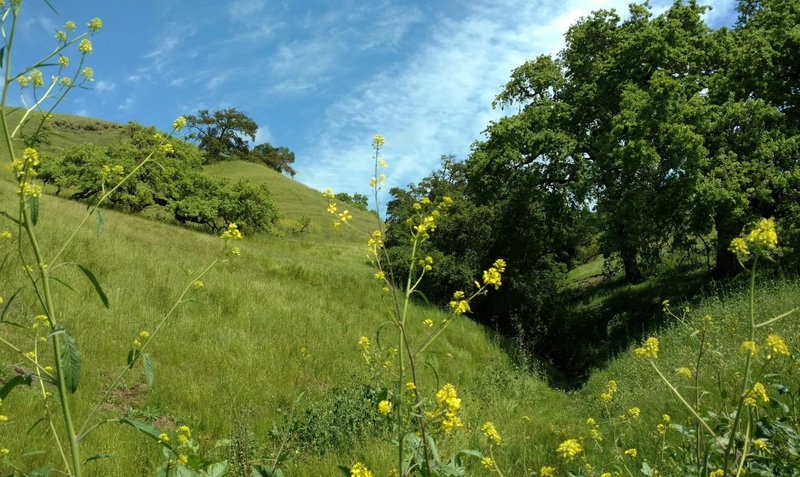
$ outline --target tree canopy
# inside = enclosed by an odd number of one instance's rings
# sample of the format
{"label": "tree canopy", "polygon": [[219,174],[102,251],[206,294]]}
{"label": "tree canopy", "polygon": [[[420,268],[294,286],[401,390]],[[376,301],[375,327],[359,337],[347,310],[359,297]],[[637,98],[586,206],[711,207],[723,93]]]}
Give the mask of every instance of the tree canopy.
{"label": "tree canopy", "polygon": [[242,159],[246,157],[249,152],[249,145],[247,139],[255,141],[258,126],[255,121],[244,113],[234,108],[223,109],[211,113],[205,109],[199,110],[197,115],[186,115],[186,127],[191,131],[187,137],[198,142],[198,147],[206,153],[208,162],[235,158]]}

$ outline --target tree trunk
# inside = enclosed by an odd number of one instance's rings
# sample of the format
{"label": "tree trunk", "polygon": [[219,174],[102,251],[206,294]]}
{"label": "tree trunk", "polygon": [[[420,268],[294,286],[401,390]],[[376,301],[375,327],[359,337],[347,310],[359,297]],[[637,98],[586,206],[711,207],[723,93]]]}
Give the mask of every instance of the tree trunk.
{"label": "tree trunk", "polygon": [[639,283],[643,281],[643,277],[636,258],[636,252],[633,250],[621,250],[620,253],[623,264],[625,275],[625,279],[627,283]]}
{"label": "tree trunk", "polygon": [[715,278],[723,278],[731,276],[740,271],[740,267],[734,254],[728,250],[732,239],[736,237],[741,230],[742,224],[732,219],[718,214],[715,218],[715,225],[717,233],[716,259],[713,274]]}

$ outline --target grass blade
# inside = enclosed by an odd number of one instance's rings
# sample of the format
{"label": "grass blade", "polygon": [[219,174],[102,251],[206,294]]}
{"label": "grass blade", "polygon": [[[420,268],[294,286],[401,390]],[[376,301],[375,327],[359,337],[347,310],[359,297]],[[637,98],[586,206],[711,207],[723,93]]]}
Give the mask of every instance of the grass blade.
{"label": "grass blade", "polygon": [[85,267],[81,265],[77,265],[80,269],[92,283],[101,301],[107,309],[109,307],[109,301],[99,282],[93,273]]}

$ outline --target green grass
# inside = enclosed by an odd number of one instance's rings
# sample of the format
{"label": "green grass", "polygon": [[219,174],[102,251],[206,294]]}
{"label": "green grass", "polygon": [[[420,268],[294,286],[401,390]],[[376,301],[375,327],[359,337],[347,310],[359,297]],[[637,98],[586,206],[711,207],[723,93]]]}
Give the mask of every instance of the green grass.
{"label": "green grass", "polygon": [[[297,401],[295,415],[326,432],[321,416],[342,410],[342,399],[357,399],[357,393],[343,392],[381,383],[371,381],[356,341],[365,334],[377,343],[376,328],[384,339],[389,335],[378,289],[366,257],[366,234],[375,228],[373,215],[353,210],[354,225],[365,234],[344,230],[334,233],[322,194],[264,167],[244,162],[224,162],[207,167],[209,174],[267,184],[283,216],[280,234],[248,237],[242,245],[242,256],[213,270],[204,280],[205,288],[192,292],[193,301],[182,306],[151,349],[156,374],[154,387],[146,387],[139,367],[128,378],[101,413],[108,419],[127,414],[168,428],[186,422],[207,446],[232,434],[251,435],[257,449],[252,458],[267,458],[272,424],[285,425],[293,402]],[[521,475],[558,462],[553,449],[564,439],[586,434],[585,417],[601,415],[598,397],[609,378],[618,381],[620,389],[614,412],[637,406],[643,410],[643,425],[624,436],[624,442],[636,443],[645,454],[655,420],[666,411],[685,424],[687,415],[647,366],[628,352],[605,357],[580,390],[565,392],[551,388],[529,364],[510,351],[515,347],[469,319],[458,319],[422,361],[422,392],[430,397],[444,382],[454,383],[463,399],[464,427],[442,444],[444,449],[486,448],[479,426],[491,419],[504,438],[496,456],[508,475]],[[103,308],[88,281],[73,267],[61,267],[56,276],[75,290],[57,284],[56,290],[63,323],[80,344],[83,358],[81,385],[73,401],[79,423],[125,361],[127,350],[140,329],[152,330],[188,280],[185,270],[198,270],[215,257],[221,244],[217,237],[106,210],[104,232],[99,236],[91,225],[81,231],[63,259],[93,269],[110,299],[110,309]],[[628,326],[640,319],[659,322],[661,300],[668,295],[679,309],[697,284],[691,275],[627,287],[612,281],[584,290],[575,306],[575,336],[586,343],[610,339],[609,322],[597,321],[610,309],[640,307],[639,314],[619,319]],[[112,453],[115,458],[88,464],[92,475],[151,475],[161,457],[157,445],[131,430],[111,423],[88,436],[83,454]],[[324,453],[309,451],[292,456],[285,467],[288,475],[335,475],[336,465],[365,461],[377,475],[387,475],[394,465],[395,447],[378,433],[355,436],[355,443]],[[29,464],[60,462],[44,425],[29,430],[43,411],[35,389],[18,389],[3,401],[3,413],[11,417],[0,435],[0,447],[8,447],[15,457],[24,451],[45,450],[46,456],[27,458]],[[708,313],[716,318],[715,342],[735,351],[721,363],[720,376],[732,382],[741,358],[735,353],[742,340],[746,302],[742,293],[711,292],[695,299],[687,320],[695,323]],[[45,195],[38,229],[44,249],[52,252],[86,211],[85,205]],[[685,365],[692,354],[692,342],[676,323],[660,320],[660,330],[625,330],[638,336],[659,331],[663,348],[659,361],[668,372]],[[765,319],[800,303],[800,287],[793,281],[765,281],[759,289],[758,316]],[[39,309],[31,292],[26,292],[13,305],[11,319],[27,326]],[[0,274],[0,295],[7,297],[25,280],[16,264]],[[789,318],[768,331],[781,333],[794,351],[800,345],[798,320]],[[424,319],[441,320],[441,310],[415,305],[410,323],[414,333],[422,332]],[[21,359],[2,348],[0,382],[11,379]],[[0,210],[13,214],[16,198],[12,184],[0,181]],[[26,332],[5,326],[0,329],[27,350],[33,346]],[[596,275],[598,264],[594,262],[572,272],[573,280]],[[797,387],[799,375],[778,367],[786,385]],[[16,257],[14,242],[0,242],[0,256]],[[310,230],[300,233],[292,230],[301,217],[311,218]],[[602,454],[587,447],[589,457],[596,465]],[[468,475],[483,472],[476,461]],[[576,346],[572,343],[552,343],[553,348]],[[720,401],[719,395],[710,395],[709,406]],[[0,229],[17,231],[5,220]]]}

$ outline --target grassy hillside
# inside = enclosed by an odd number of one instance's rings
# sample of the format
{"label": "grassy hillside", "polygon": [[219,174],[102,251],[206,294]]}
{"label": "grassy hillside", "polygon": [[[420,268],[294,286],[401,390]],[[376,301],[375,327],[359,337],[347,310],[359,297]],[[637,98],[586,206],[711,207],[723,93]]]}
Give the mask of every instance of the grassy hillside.
{"label": "grassy hillside", "polygon": [[[371,375],[356,342],[365,334],[376,344],[389,333],[373,274],[365,253],[367,236],[351,231],[334,232],[320,193],[260,165],[230,161],[207,167],[210,174],[268,184],[283,216],[283,234],[246,237],[241,256],[213,269],[168,323],[150,351],[155,369],[155,383],[148,387],[138,366],[113,393],[102,409],[103,418],[133,417],[168,430],[187,423],[211,456],[231,458],[225,447],[214,449],[214,442],[229,438],[249,462],[265,461],[287,436],[291,456],[284,465],[287,475],[335,475],[336,465],[365,461],[377,475],[390,475],[395,449],[385,423],[377,415],[373,390],[388,383]],[[618,458],[608,444],[592,443],[585,420],[591,415],[605,425],[634,405],[642,410],[642,420],[615,431],[617,446],[637,446],[644,457],[659,452],[653,429],[663,413],[672,414],[675,423],[690,425],[689,415],[647,364],[627,351],[591,375],[583,389],[568,393],[550,388],[512,344],[465,318],[460,318],[424,358],[421,393],[430,396],[445,382],[454,383],[463,401],[463,427],[440,444],[445,453],[464,448],[487,449],[479,427],[490,419],[504,438],[494,457],[509,475],[532,475],[545,465],[560,466],[555,446],[566,439],[580,436],[585,452],[575,465],[592,464],[598,469]],[[93,269],[108,295],[111,308],[103,308],[88,281],[73,267],[61,267],[55,275],[66,285],[56,288],[63,323],[80,344],[83,361],[80,386],[74,402],[79,424],[125,362],[130,343],[142,329],[152,331],[189,280],[187,273],[199,270],[217,256],[221,243],[217,237],[109,211],[100,236],[92,225],[83,229],[62,259]],[[714,392],[703,398],[711,410],[727,395],[743,359],[739,352],[748,304],[742,292],[719,292],[702,300],[679,322],[673,319],[663,328],[660,366],[669,374],[691,362],[697,328],[707,314],[714,317],[713,347],[730,352],[713,359],[719,373],[702,378]],[[151,475],[161,458],[157,444],[113,422],[95,431],[85,440],[85,455],[110,452],[115,457],[88,464],[90,475]],[[46,455],[21,458],[24,463],[59,462],[45,425],[29,430],[43,410],[37,387],[19,388],[3,401],[3,413],[11,418],[3,426],[0,444],[18,458],[23,451],[46,450]],[[39,233],[48,257],[86,211],[85,205],[46,195],[41,202]],[[764,282],[756,306],[759,321],[800,304],[800,288],[796,282]],[[19,344],[23,350],[33,349],[32,318],[40,309],[30,291],[16,299],[9,318],[24,328],[1,327],[3,337]],[[792,350],[797,350],[800,327],[795,317],[759,332],[759,341],[768,333],[781,333]],[[6,348],[0,348],[0,383],[20,374],[24,361]],[[2,269],[0,295],[8,297],[25,279],[19,265]],[[410,321],[413,333],[422,333],[424,319],[442,320],[441,310],[415,305]],[[775,379],[791,390],[798,390],[798,374],[782,361],[774,366]],[[0,181],[0,210],[13,215],[16,197],[11,183]],[[598,399],[610,378],[618,382],[619,392],[608,408]],[[353,211],[355,226],[366,233],[375,228],[372,214]],[[600,287],[585,306],[591,310],[608,304]],[[0,241],[0,256],[16,257],[14,241]],[[312,219],[308,232],[292,232],[302,216]],[[575,273],[577,279],[596,275],[596,262]],[[649,283],[646,300],[657,300],[658,287]],[[485,474],[477,460],[471,464],[469,475]],[[597,340],[604,340],[613,330],[592,330]],[[18,233],[9,221],[3,221],[0,229]],[[87,131],[72,138],[94,137]]]}

